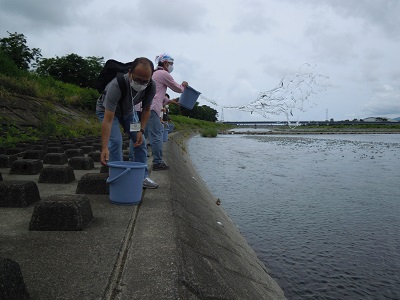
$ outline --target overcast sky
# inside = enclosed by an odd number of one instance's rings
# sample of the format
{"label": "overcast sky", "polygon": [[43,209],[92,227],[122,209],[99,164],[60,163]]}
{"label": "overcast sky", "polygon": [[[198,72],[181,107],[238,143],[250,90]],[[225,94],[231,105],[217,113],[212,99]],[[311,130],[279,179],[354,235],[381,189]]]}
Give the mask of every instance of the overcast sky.
{"label": "overcast sky", "polygon": [[[172,74],[177,82],[188,81],[189,85],[202,93],[199,103],[208,105],[218,110],[221,118],[221,107],[234,106],[245,106],[257,99],[260,93],[269,91],[277,87],[283,78],[293,78],[304,66],[308,66],[316,77],[327,78],[322,90],[310,84],[315,91],[301,107],[294,107],[289,115],[291,120],[325,120],[326,116],[338,120],[362,118],[373,116],[400,117],[400,0],[188,0],[122,0],[118,1],[92,0],[0,0],[0,37],[8,37],[7,31],[25,34],[29,48],[41,48],[43,57],[47,58],[75,53],[81,56],[101,56],[107,59],[112,58],[122,61],[131,61],[138,56],[144,56],[154,61],[155,56],[165,51],[175,58],[175,68]],[[259,114],[224,108],[223,113],[224,121],[246,120],[286,120],[285,114],[263,116]],[[217,107],[205,99],[217,102]],[[284,89],[283,94],[291,92]]]}

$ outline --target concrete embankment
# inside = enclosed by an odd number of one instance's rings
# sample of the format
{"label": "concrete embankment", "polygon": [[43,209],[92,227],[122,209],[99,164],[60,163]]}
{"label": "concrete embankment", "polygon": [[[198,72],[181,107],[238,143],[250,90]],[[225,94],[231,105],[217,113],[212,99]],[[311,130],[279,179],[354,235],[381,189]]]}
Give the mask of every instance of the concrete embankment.
{"label": "concrete embankment", "polygon": [[[282,290],[268,274],[266,269],[233,223],[201,180],[191,164],[185,149],[186,138],[176,132],[164,146],[166,160],[171,170],[152,172],[151,177],[161,186],[154,190],[146,190],[140,205],[132,206],[112,205],[106,195],[88,195],[95,219],[82,231],[28,231],[29,223],[34,205],[25,208],[0,208],[0,257],[12,259],[20,265],[26,287],[32,299],[285,299]],[[57,193],[74,194],[77,182],[87,171],[75,171],[76,180],[72,184],[57,185],[38,183],[37,176],[27,175],[8,175],[9,169],[2,168],[3,179],[32,180],[37,182],[41,197]],[[98,162],[92,172],[99,172],[100,167]]]}

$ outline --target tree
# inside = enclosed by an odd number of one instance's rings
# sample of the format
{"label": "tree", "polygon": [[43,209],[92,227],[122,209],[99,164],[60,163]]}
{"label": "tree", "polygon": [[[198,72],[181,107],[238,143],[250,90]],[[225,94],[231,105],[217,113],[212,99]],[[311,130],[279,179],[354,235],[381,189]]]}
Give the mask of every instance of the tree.
{"label": "tree", "polygon": [[18,77],[19,74],[23,71],[17,67],[14,61],[0,49],[0,73],[5,75],[10,76]]}
{"label": "tree", "polygon": [[[16,32],[15,33],[11,33],[7,31],[10,37],[0,39],[0,48],[4,54],[5,54],[13,60],[19,69],[29,70],[30,66],[35,67],[40,59],[41,55],[41,50],[37,48],[30,49],[26,44],[27,42],[25,36]],[[31,65],[32,60],[33,64]]]}
{"label": "tree", "polygon": [[75,84],[82,87],[86,87],[95,88],[95,83],[98,75],[103,67],[104,63],[103,57],[96,57],[92,56],[85,58],[73,53],[62,57],[43,59],[38,63],[37,73],[42,76],[51,76],[56,79],[68,83]]}
{"label": "tree", "polygon": [[217,121],[217,119],[218,111],[206,105],[199,106],[199,102],[196,102],[193,108],[190,110],[183,107],[180,107],[181,114],[185,116],[197,119],[213,122]]}

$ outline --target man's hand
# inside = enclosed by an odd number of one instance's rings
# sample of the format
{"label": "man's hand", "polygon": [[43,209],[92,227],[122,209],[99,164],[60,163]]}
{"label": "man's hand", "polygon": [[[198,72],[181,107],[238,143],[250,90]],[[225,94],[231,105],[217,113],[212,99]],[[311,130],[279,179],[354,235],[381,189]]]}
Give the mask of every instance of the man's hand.
{"label": "man's hand", "polygon": [[136,141],[134,145],[134,147],[140,146],[143,142],[143,133],[140,131],[138,131],[136,135]]}
{"label": "man's hand", "polygon": [[107,165],[109,158],[109,151],[107,147],[106,149],[102,149],[101,156],[100,155],[100,160],[102,165]]}
{"label": "man's hand", "polygon": [[189,85],[188,82],[184,81],[183,81],[181,85],[185,87],[187,87]]}

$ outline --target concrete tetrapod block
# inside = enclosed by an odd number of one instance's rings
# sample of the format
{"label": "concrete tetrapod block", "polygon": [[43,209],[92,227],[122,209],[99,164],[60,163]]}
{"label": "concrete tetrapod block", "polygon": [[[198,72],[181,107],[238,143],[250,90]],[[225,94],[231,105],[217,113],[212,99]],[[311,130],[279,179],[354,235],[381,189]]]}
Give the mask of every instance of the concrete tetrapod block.
{"label": "concrete tetrapod block", "polygon": [[47,144],[48,148],[61,147],[61,144],[58,142],[50,142]]}
{"label": "concrete tetrapod block", "polygon": [[87,156],[92,158],[94,162],[100,162],[101,152],[91,152],[88,154],[89,155]]}
{"label": "concrete tetrapod block", "polygon": [[94,149],[94,151],[101,151],[101,143],[93,143],[92,145]]}
{"label": "concrete tetrapod block", "polygon": [[10,170],[10,174],[23,175],[34,175],[38,174],[42,171],[43,167],[43,165],[41,161],[36,159],[21,159],[23,160],[18,160],[14,162],[13,163]]}
{"label": "concrete tetrapod block", "polygon": [[0,155],[0,167],[3,168],[10,168],[13,162],[17,160],[18,160],[17,156],[11,155]]}
{"label": "concrete tetrapod block", "polygon": [[69,159],[68,164],[75,170],[90,170],[94,168],[94,163],[92,158],[88,157],[73,157]]}
{"label": "concrete tetrapod block", "polygon": [[75,145],[79,148],[80,148],[85,145],[85,142],[82,142],[79,141],[75,142]]}
{"label": "concrete tetrapod block", "polygon": [[86,139],[85,141],[85,145],[88,146],[92,146],[92,144],[97,143],[97,141],[93,139]]}
{"label": "concrete tetrapod block", "polygon": [[43,161],[44,164],[63,165],[68,163],[68,158],[66,154],[64,153],[49,153],[44,156]]}
{"label": "concrete tetrapod block", "polygon": [[35,202],[40,201],[40,196],[38,188],[34,181],[10,180],[0,181],[0,207],[26,207]]}
{"label": "concrete tetrapod block", "polygon": [[27,292],[20,267],[18,263],[10,259],[0,257],[0,299],[13,299],[26,300],[30,299],[29,293]]}
{"label": "concrete tetrapod block", "polygon": [[88,173],[84,175],[83,175],[81,179],[79,180],[76,191],[76,194],[100,194],[105,195],[109,194],[109,192],[108,185],[106,181],[108,177],[108,173]]}
{"label": "concrete tetrapod block", "polygon": [[94,151],[94,147],[92,146],[91,146],[86,145],[82,146],[79,148],[83,150],[85,154],[87,154]]}
{"label": "concrete tetrapod block", "polygon": [[105,173],[109,174],[109,170],[108,165],[101,165],[100,172],[101,173]]}
{"label": "concrete tetrapod block", "polygon": [[81,195],[59,194],[45,197],[35,206],[29,226],[29,230],[44,231],[81,231],[94,219],[89,199],[85,195]]}
{"label": "concrete tetrapod block", "polygon": [[45,151],[41,150],[27,150],[24,154],[23,159],[36,159],[43,160],[44,155],[46,154]]}
{"label": "concrete tetrapod block", "polygon": [[61,147],[57,146],[55,147],[49,147],[48,146],[47,151],[48,155],[50,153],[64,153],[64,149]]}
{"label": "concrete tetrapod block", "polygon": [[38,182],[41,183],[69,183],[75,180],[75,176],[74,171],[71,166],[66,166],[50,165],[52,166],[47,166],[44,168],[40,174]]}
{"label": "concrete tetrapod block", "polygon": [[5,154],[8,155],[23,156],[25,149],[26,148],[8,148],[7,150],[6,148]]}
{"label": "concrete tetrapod block", "polygon": [[71,149],[75,149],[78,147],[74,144],[63,144],[62,146],[64,150],[65,151]]}
{"label": "concrete tetrapod block", "polygon": [[30,150],[39,151],[37,150],[44,151],[44,154],[46,154],[47,150],[47,145],[35,144],[37,145],[33,145],[29,147]]}
{"label": "concrete tetrapod block", "polygon": [[68,158],[77,157],[84,157],[85,155],[85,154],[82,149],[68,149],[63,152],[67,155]]}

